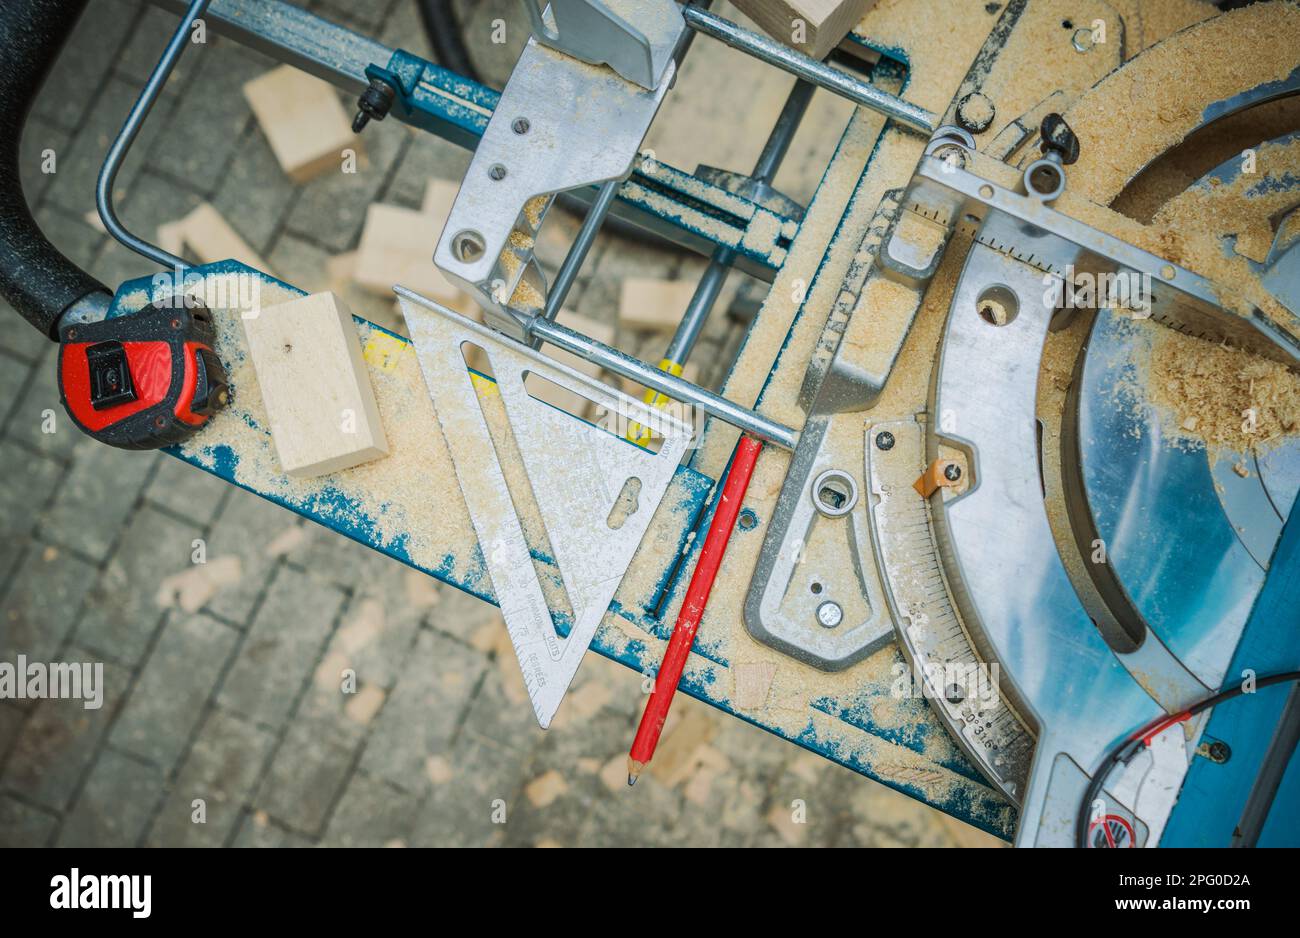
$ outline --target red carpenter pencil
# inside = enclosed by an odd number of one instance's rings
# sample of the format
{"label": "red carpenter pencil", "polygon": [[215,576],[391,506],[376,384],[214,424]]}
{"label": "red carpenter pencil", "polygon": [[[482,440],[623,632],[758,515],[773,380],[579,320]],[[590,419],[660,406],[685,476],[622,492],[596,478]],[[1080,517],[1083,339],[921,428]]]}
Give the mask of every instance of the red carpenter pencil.
{"label": "red carpenter pencil", "polygon": [[755,462],[762,448],[762,442],[744,435],[740,440],[680,612],[631,748],[628,761],[629,785],[633,784],[653,755],[697,632],[698,627],[754,469]]}

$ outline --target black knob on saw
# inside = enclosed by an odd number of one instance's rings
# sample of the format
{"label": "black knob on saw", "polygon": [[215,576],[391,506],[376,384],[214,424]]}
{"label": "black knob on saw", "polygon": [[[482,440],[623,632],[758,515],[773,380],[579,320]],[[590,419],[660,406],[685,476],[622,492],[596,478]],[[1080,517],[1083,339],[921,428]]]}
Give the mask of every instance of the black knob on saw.
{"label": "black knob on saw", "polygon": [[1041,150],[1045,153],[1056,153],[1059,157],[1062,165],[1071,165],[1078,160],[1080,153],[1080,143],[1077,136],[1059,113],[1052,113],[1044,117],[1040,126],[1041,142]]}
{"label": "black knob on saw", "polygon": [[359,98],[357,111],[352,124],[353,132],[360,133],[371,119],[382,121],[388,115],[395,97],[395,91],[389,84],[377,78],[372,78],[369,85]]}

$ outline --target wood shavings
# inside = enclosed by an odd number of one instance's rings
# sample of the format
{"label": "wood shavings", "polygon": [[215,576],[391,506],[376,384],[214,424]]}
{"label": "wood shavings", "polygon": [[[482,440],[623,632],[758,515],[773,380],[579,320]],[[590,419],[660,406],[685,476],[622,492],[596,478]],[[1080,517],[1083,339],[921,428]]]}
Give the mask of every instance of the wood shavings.
{"label": "wood shavings", "polygon": [[360,688],[358,692],[350,697],[344,707],[344,714],[349,720],[362,726],[369,725],[382,707],[386,697],[385,690],[373,684],[366,684]]}
{"label": "wood shavings", "polygon": [[[1070,168],[1069,186],[1096,202],[1109,205],[1139,167],[1147,165],[1182,140],[1202,120],[1206,107],[1248,88],[1286,78],[1297,66],[1295,50],[1300,47],[1300,8],[1286,2],[1254,4],[1207,20],[1178,36],[1177,48],[1157,48],[1108,76],[1097,88],[1064,114],[1078,136],[1085,158]],[[1215,67],[1197,69],[1194,83],[1174,79],[1182,74],[1188,61],[1213,62]]]}
{"label": "wood shavings", "polygon": [[1215,449],[1242,453],[1267,448],[1300,427],[1300,378],[1278,363],[1153,325],[1143,384],[1163,419],[1163,429],[1176,439],[1200,441]]}
{"label": "wood shavings", "polygon": [[552,769],[528,783],[524,788],[524,794],[532,805],[537,808],[546,808],[568,791],[568,785],[564,778],[557,770]]}
{"label": "wood shavings", "polygon": [[165,578],[159,585],[155,601],[160,607],[176,606],[187,612],[197,612],[223,587],[237,583],[243,574],[240,557],[231,555],[214,558],[205,563],[197,564],[188,569]]}

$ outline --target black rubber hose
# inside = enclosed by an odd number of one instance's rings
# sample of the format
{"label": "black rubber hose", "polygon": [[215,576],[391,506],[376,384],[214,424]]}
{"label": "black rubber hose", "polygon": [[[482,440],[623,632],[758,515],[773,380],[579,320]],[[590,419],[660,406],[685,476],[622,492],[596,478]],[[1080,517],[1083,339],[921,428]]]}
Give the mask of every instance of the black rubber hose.
{"label": "black rubber hose", "polygon": [[19,158],[21,131],[38,92],[88,0],[4,0],[0,5],[0,292],[26,320],[53,340],[57,338],[57,323],[66,309],[90,294],[109,290],[57,250],[41,231],[31,213],[22,189]]}
{"label": "black rubber hose", "polygon": [[424,27],[434,54],[439,64],[470,80],[482,84],[481,80],[470,58],[462,37],[461,30],[450,0],[417,0]]}

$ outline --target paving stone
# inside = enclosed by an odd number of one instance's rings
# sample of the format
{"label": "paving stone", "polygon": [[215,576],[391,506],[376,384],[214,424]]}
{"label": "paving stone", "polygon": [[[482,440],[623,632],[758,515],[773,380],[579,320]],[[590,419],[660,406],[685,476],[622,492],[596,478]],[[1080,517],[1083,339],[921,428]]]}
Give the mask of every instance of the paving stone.
{"label": "paving stone", "polygon": [[473,847],[501,845],[505,843],[525,799],[521,792],[529,778],[528,757],[512,750],[503,750],[467,734],[446,757],[445,773],[451,777],[432,785],[430,797],[422,807],[412,833],[412,845],[423,847]]}
{"label": "paving stone", "polygon": [[[157,265],[114,240],[108,239],[102,245],[94,260],[89,267],[92,274],[106,284],[111,284],[115,290],[128,281],[147,277],[152,278],[158,271]],[[152,237],[152,228],[148,232],[140,230],[142,236]]]}
{"label": "paving stone", "polygon": [[227,621],[242,624],[247,620],[277,565],[276,558],[268,555],[267,546],[293,524],[294,519],[286,510],[246,490],[230,486],[227,498],[207,539],[208,560],[226,556],[238,556],[241,562],[241,576],[238,581],[222,588],[208,603],[207,610]]}
{"label": "paving stone", "polygon": [[355,758],[356,743],[354,734],[336,729],[329,721],[298,721],[291,724],[263,783],[254,805],[294,830],[319,836],[331,808],[346,783]]}
{"label": "paving stone", "polygon": [[367,583],[380,576],[397,563],[386,555],[365,547],[357,551],[358,544],[345,536],[323,526],[312,524],[307,527],[307,534],[286,555],[286,559],[315,579],[349,589],[364,589]]}
{"label": "paving stone", "polygon": [[133,847],[138,842],[151,816],[164,787],[164,773],[157,767],[148,765],[107,748],[99,757],[75,804],[64,820],[56,845],[79,847]]}
{"label": "paving stone", "polygon": [[40,529],[43,539],[65,546],[97,561],[105,559],[137,503],[137,498],[154,466],[162,457],[155,453],[123,450],[83,436],[71,452],[72,469],[64,479],[57,498],[42,518]]}
{"label": "paving stone", "polygon": [[427,787],[426,759],[430,756],[445,755],[462,720],[467,698],[477,684],[487,663],[480,653],[448,638],[431,632],[421,632],[405,663],[403,673],[375,723],[361,763],[366,771],[412,791],[420,791]]}
{"label": "paving stone", "polygon": [[[13,408],[27,382],[30,372],[29,364],[7,354],[0,354],[0,427],[3,427],[5,420]],[[21,326],[13,320],[4,320],[16,332]]]}
{"label": "paving stone", "polygon": [[[110,240],[108,235],[87,221],[85,214],[93,205],[93,197],[89,202],[89,207],[74,213],[53,203],[47,198],[46,202],[36,209],[36,219],[43,233],[65,256],[84,269],[91,270],[103,244]],[[64,185],[66,180],[66,174],[58,174],[51,184],[51,189]],[[30,333],[38,340],[42,340],[42,334],[34,329]],[[43,341],[42,350],[51,346],[51,342]],[[109,289],[115,289],[116,283],[106,283]]]}
{"label": "paving stone", "polygon": [[337,654],[346,666],[354,670],[361,682],[389,688],[395,685],[407,654],[416,640],[418,630],[426,610],[410,604],[398,576],[404,575],[405,569],[394,562],[393,566],[397,576],[390,575],[385,582],[373,581],[363,584],[362,590],[351,597],[340,621],[340,626],[331,641],[326,654]]}
{"label": "paving stone", "polygon": [[[231,160],[237,157],[239,143],[253,117],[242,95],[242,86],[266,70],[268,66],[265,59],[231,43],[214,44],[196,58],[195,73],[190,82],[190,93],[184,95],[184,104],[170,112],[148,153],[149,164],[165,169],[172,178],[184,180],[206,195],[216,191]],[[239,229],[238,217],[226,219]]]}
{"label": "paving stone", "polygon": [[[191,748],[185,763],[153,822],[146,839],[149,846],[221,846],[229,840],[241,820],[244,805],[250,795],[274,741],[271,734],[233,714],[218,709],[212,712]],[[203,800],[206,817],[204,824],[193,821],[196,808],[193,801]]]}
{"label": "paving stone", "polygon": [[10,748],[17,738],[27,714],[17,703],[6,700],[0,700],[0,769],[3,769]]}
{"label": "paving stone", "polygon": [[[113,70],[118,76],[143,86],[173,35],[179,22],[177,15],[147,2],[134,5],[142,8],[142,14],[133,26],[124,49],[113,63]],[[208,46],[191,48],[178,60],[169,79],[168,85],[177,89],[187,89],[189,78],[197,62],[208,50],[228,41],[208,31]]]}
{"label": "paving stone", "polygon": [[285,567],[277,575],[246,636],[238,656],[219,693],[219,702],[224,707],[268,725],[278,725],[287,717],[307,678],[318,662],[324,643],[334,627],[344,596],[339,590],[312,585],[309,577]]}
{"label": "paving stone", "polygon": [[409,843],[419,802],[415,796],[365,772],[359,771],[352,775],[350,782],[331,819],[327,833],[322,842],[325,846],[364,847],[376,847]]}
{"label": "paving stone", "polygon": [[0,847],[47,847],[59,820],[56,815],[23,803],[8,795],[0,794]]}
{"label": "paving stone", "polygon": [[59,155],[67,149],[72,137],[68,132],[34,115],[24,125],[20,148],[20,165],[21,179],[24,195],[29,205],[38,205],[48,186],[57,176]]}
{"label": "paving stone", "polygon": [[[150,507],[144,506],[133,514],[115,551],[87,597],[85,613],[77,631],[77,641],[117,661],[133,664],[141,659],[166,610],[158,602],[161,579],[191,566],[192,541],[202,533]],[[214,557],[209,547],[209,560]]]}
{"label": "paving stone", "polygon": [[[64,153],[60,155],[57,178],[51,185],[46,198],[77,217],[93,208],[96,182],[106,154],[139,95],[139,85],[114,76],[107,79],[101,92],[95,99],[95,104]],[[134,184],[146,160],[146,156],[166,125],[168,115],[178,105],[175,91],[164,89],[121,167],[115,182],[115,201],[125,206]]]}
{"label": "paving stone", "polygon": [[52,547],[35,545],[27,553],[0,604],[0,661],[13,661],[18,654],[25,654],[30,661],[48,662],[54,660],[67,636],[72,630],[83,600],[98,572],[86,561]]}
{"label": "paving stone", "polygon": [[[16,567],[19,557],[32,548],[29,535],[34,531],[38,514],[59,482],[64,470],[60,464],[7,442],[0,441],[0,586],[7,582],[9,573]],[[4,625],[0,621],[0,632]]]}
{"label": "paving stone", "polygon": [[411,141],[401,129],[388,129],[376,124],[376,130],[366,134],[364,143],[366,159],[358,161],[356,173],[337,171],[326,172],[302,186],[299,196],[289,214],[287,225],[291,231],[317,243],[333,253],[341,253],[357,245],[368,207],[380,191],[394,162]]}
{"label": "paving stone", "polygon": [[384,202],[415,209],[420,209],[430,179],[443,179],[459,185],[472,159],[472,153],[451,142],[403,125],[393,125],[389,121],[385,126],[402,127],[402,132],[413,138],[383,196]]}
{"label": "paving stone", "polygon": [[93,114],[96,103],[96,91],[102,87],[112,65],[120,53],[137,17],[137,4],[128,0],[97,0],[88,6],[75,28],[72,36],[51,70],[34,107],[34,113],[66,129],[72,130],[81,127],[88,110]]}
{"label": "paving stone", "polygon": [[537,720],[518,671],[519,666],[511,645],[497,650],[495,662],[487,671],[464,719],[467,726],[473,727],[475,732],[500,747],[527,751],[539,742]]}
{"label": "paving stone", "polygon": [[240,825],[239,830],[231,846],[239,848],[305,848],[313,846],[312,840],[288,830],[261,812],[254,811],[246,813]]}
{"label": "paving stone", "polygon": [[[15,743],[3,776],[4,787],[23,795],[26,799],[58,811],[63,810],[75,792],[77,784],[94,757],[103,734],[117,709],[128,682],[128,672],[112,663],[103,662],[103,703],[99,709],[86,710],[82,700],[46,699],[38,702]],[[61,657],[66,662],[97,662],[94,654],[86,649],[70,648]]]}
{"label": "paving stone", "polygon": [[152,762],[168,771],[177,763],[202,717],[214,689],[236,644],[237,632],[203,614],[187,615],[178,612],[170,614],[113,729],[110,739],[113,746]]}
{"label": "paving stone", "polygon": [[67,415],[61,403],[57,383],[56,346],[48,342],[44,352],[35,365],[26,389],[10,414],[5,429],[7,436],[42,454],[61,461],[66,460],[74,446],[84,437]]}
{"label": "paving stone", "polygon": [[[177,179],[173,176],[157,171],[157,166],[166,168],[166,164],[151,163],[135,176],[129,188],[120,199],[119,216],[128,229],[137,232],[148,241],[155,241],[159,224],[171,222],[185,217],[204,200],[212,184],[204,181],[202,177]],[[131,252],[148,266],[147,273],[151,274],[158,269],[158,265]],[[101,275],[106,278],[119,272],[115,269],[104,269]],[[98,260],[102,269],[107,267],[111,257]],[[124,268],[126,273],[135,275],[135,266]],[[115,287],[117,281],[109,281]]]}
{"label": "paving stone", "polygon": [[[35,329],[29,326],[24,326],[24,321],[13,307],[4,299],[0,297],[0,320],[6,324],[6,328],[0,331],[0,348],[14,357],[26,363],[33,363],[41,357],[51,345],[50,340]],[[4,361],[3,366],[8,370],[11,366],[10,361]]]}
{"label": "paving stone", "polygon": [[[212,201],[214,206],[273,267],[276,274],[285,279],[289,271],[282,269],[268,253],[273,241],[298,193],[297,187],[288,182],[265,137],[254,120],[249,120],[244,128],[233,158],[217,183]],[[273,65],[268,61],[257,73],[270,69]]]}
{"label": "paving stone", "polygon": [[230,490],[230,485],[222,479],[177,458],[166,457],[158,459],[156,469],[144,493],[147,500],[192,521],[198,526],[207,527],[215,518],[222,499]]}

